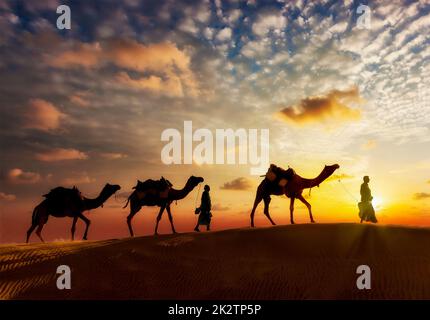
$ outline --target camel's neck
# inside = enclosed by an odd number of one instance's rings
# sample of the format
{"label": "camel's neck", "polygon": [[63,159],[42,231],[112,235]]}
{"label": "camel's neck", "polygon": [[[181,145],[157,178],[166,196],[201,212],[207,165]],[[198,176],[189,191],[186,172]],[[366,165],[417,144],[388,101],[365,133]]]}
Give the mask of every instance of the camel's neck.
{"label": "camel's neck", "polygon": [[110,194],[102,190],[98,197],[92,199],[86,198],[84,198],[84,205],[86,210],[96,209],[97,208],[103,205],[103,203],[107,201],[112,194]]}
{"label": "camel's neck", "polygon": [[330,166],[326,166],[322,171],[317,177],[312,179],[308,179],[302,178],[302,185],[303,189],[308,188],[312,188],[316,186],[318,186],[329,177],[332,175],[335,169],[334,168]]}
{"label": "camel's neck", "polygon": [[183,189],[178,190],[172,188],[169,193],[169,196],[171,200],[180,200],[186,197],[194,188],[190,183],[191,182],[187,182]]}

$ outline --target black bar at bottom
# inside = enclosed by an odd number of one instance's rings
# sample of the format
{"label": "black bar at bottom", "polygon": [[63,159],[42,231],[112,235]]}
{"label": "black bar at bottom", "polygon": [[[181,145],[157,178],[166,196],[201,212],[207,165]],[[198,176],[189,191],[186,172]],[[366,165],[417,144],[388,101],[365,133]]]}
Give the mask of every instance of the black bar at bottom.
{"label": "black bar at bottom", "polygon": [[58,319],[58,315],[76,318],[84,316],[87,320],[91,313],[98,318],[106,316],[112,319],[123,319],[127,316],[137,320],[144,319],[284,319],[296,317],[305,318],[309,316],[327,316],[331,318],[347,319],[379,314],[386,316],[390,314],[400,315],[405,314],[409,319],[414,314],[426,314],[430,308],[430,301],[395,301],[391,300],[377,301],[312,301],[308,300],[298,301],[255,301],[251,300],[229,301],[164,301],[140,300],[118,301],[86,301],[82,300],[74,301],[36,301],[0,301],[0,310],[5,314],[13,314],[16,319],[20,315],[34,316],[42,312],[44,317]]}

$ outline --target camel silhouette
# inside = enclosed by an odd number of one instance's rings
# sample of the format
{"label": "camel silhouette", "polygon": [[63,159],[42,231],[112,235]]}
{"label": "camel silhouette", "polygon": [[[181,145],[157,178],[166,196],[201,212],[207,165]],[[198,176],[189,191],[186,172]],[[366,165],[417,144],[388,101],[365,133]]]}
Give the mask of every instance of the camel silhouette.
{"label": "camel silhouette", "polygon": [[[187,181],[184,187],[179,190],[170,187],[165,197],[160,196],[160,192],[142,192],[138,190],[136,185],[135,189],[129,197],[126,204],[123,208],[126,208],[130,202],[130,213],[127,217],[127,223],[131,236],[134,236],[134,234],[131,222],[133,218],[140,210],[144,206],[158,206],[160,209],[156,220],[155,233],[157,236],[159,222],[165,209],[167,211],[173,234],[176,233],[173,222],[170,205],[174,201],[183,199],[200,183],[205,180],[201,177],[191,176]],[[145,182],[140,182],[141,184],[145,184]]]}
{"label": "camel silhouette", "polygon": [[73,219],[71,231],[72,235],[72,240],[74,240],[74,235],[78,218],[82,219],[85,222],[86,226],[85,232],[83,236],[83,240],[87,240],[87,235],[90,223],[90,220],[83,215],[83,211],[94,209],[104,205],[102,204],[109,199],[116,191],[120,190],[120,186],[107,183],[97,197],[93,199],[83,197],[77,188],[67,189],[62,187],[58,187],[54,189],[49,193],[44,196],[46,199],[36,206],[33,212],[31,225],[27,232],[27,237],[26,242],[28,243],[30,237],[35,228],[38,227],[36,233],[42,242],[44,242],[41,234],[44,224],[46,224],[50,215],[56,217],[72,217]]}
{"label": "camel silhouette", "polygon": [[290,200],[290,220],[291,224],[294,224],[293,212],[294,210],[294,203],[295,199],[298,199],[305,204],[309,212],[311,223],[315,222],[313,218],[310,203],[304,199],[302,193],[304,189],[311,188],[317,186],[329,177],[339,168],[338,164],[327,166],[325,166],[321,173],[314,179],[308,179],[300,177],[293,169],[283,170],[283,176],[286,181],[284,187],[269,180],[267,176],[266,176],[257,188],[256,196],[250,217],[251,219],[251,227],[254,227],[254,217],[255,211],[259,203],[264,199],[264,213],[271,223],[275,226],[275,223],[270,216],[269,210],[269,206],[271,199],[270,195],[281,195],[285,194]]}

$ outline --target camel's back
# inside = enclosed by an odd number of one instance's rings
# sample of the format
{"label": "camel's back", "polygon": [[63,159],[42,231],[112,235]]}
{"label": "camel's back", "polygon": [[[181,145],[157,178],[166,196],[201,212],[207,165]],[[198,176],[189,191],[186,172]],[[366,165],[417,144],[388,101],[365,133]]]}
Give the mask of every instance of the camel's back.
{"label": "camel's back", "polygon": [[303,185],[302,187],[303,178],[296,174],[290,179],[292,180],[289,180],[284,189],[285,191],[285,193],[289,198],[298,196],[299,195],[303,192]]}
{"label": "camel's back", "polygon": [[42,196],[49,200],[66,198],[74,198],[72,197],[80,198],[80,191],[76,188],[74,188],[56,187],[56,188],[50,190],[50,192]]}

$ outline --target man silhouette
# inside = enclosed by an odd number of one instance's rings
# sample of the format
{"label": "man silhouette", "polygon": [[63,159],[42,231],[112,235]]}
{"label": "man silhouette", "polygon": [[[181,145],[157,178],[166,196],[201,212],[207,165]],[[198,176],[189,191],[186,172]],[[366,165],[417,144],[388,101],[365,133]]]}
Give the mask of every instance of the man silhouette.
{"label": "man silhouette", "polygon": [[359,215],[361,220],[360,223],[364,221],[369,221],[377,224],[377,220],[375,215],[375,211],[373,207],[372,202],[373,198],[371,194],[371,191],[368,184],[369,184],[370,180],[369,176],[364,176],[363,179],[363,183],[361,186],[360,191],[361,197],[361,201],[358,205],[359,209]]}
{"label": "man silhouette", "polygon": [[200,207],[198,208],[200,212],[197,224],[194,230],[194,231],[199,232],[200,232],[199,227],[199,225],[206,225],[207,231],[211,230],[210,229],[210,227],[211,219],[212,215],[210,211],[211,209],[211,201],[209,193],[210,189],[209,185],[205,185],[204,187],[204,191],[202,194]]}

